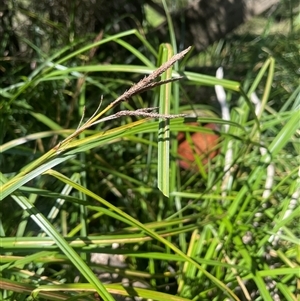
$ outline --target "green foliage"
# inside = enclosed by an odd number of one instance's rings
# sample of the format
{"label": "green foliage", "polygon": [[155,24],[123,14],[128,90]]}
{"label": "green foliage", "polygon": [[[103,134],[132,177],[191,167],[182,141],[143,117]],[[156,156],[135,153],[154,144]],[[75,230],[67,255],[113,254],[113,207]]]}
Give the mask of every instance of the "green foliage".
{"label": "green foliage", "polygon": [[[12,62],[6,65],[1,82],[1,225],[1,270],[0,274],[1,300],[95,300],[95,291],[104,300],[113,300],[115,295],[148,298],[155,300],[259,300],[273,300],[276,293],[283,300],[296,300],[296,280],[299,264],[299,139],[300,93],[297,84],[295,30],[287,37],[266,35],[258,41],[244,36],[228,38],[222,46],[220,41],[188,63],[198,60],[209,66],[223,64],[228,80],[186,70],[184,60],[162,76],[162,80],[183,75],[184,79],[137,94],[116,106],[111,105],[123,92],[170,58],[176,47],[169,44],[157,45],[139,31],[132,29],[115,34],[99,36],[91,41],[90,37],[74,39],[72,43],[45,51],[31,41],[26,41],[34,54],[29,62]],[[196,122],[218,124],[219,154],[205,166],[197,159],[198,171],[179,169],[178,162],[176,132],[214,133],[210,129],[190,124],[183,118],[157,120],[128,115],[110,120],[105,118],[124,110],[131,111],[158,106],[161,114],[177,114],[188,109],[199,113]],[[211,104],[215,86],[224,87],[230,109],[230,120],[222,119],[219,107]],[[92,260],[95,253],[124,256],[126,264],[116,267]],[[115,283],[106,284],[101,277],[105,271],[122,277]],[[197,91],[203,91],[209,98],[201,100]],[[38,19],[46,25],[60,27],[43,19]],[[132,285],[137,281],[144,286],[138,289]],[[111,55],[112,49],[121,56]],[[129,279],[129,284],[124,284],[124,279]]]}

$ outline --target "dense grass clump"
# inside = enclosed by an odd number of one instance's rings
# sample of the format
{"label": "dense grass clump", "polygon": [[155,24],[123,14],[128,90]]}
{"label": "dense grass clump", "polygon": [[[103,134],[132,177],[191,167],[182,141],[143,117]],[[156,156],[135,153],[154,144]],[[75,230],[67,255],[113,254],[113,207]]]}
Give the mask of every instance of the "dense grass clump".
{"label": "dense grass clump", "polygon": [[[210,46],[205,52],[196,55],[191,48],[177,56],[171,19],[167,19],[172,42],[158,44],[146,26],[154,26],[144,20],[145,27],[115,32],[116,28],[107,24],[106,31],[84,36],[74,34],[71,43],[64,43],[72,28],[58,36],[59,46],[43,48],[28,37],[22,41],[30,56],[2,56],[1,79],[1,214],[0,218],[1,248],[0,300],[114,300],[117,295],[157,300],[296,300],[298,284],[296,277],[299,270],[299,145],[300,91],[298,85],[298,21],[292,14],[282,15],[281,22],[293,21],[290,29],[279,34],[270,30],[277,25],[278,15],[274,12],[274,24],[264,23],[264,32],[254,33],[244,28]],[[29,13],[24,8],[18,12],[42,25],[43,30],[48,27],[48,38],[63,29],[59,21]],[[3,51],[17,51],[8,43],[10,31],[7,27],[6,40],[2,43]],[[189,162],[185,151],[189,152]]]}

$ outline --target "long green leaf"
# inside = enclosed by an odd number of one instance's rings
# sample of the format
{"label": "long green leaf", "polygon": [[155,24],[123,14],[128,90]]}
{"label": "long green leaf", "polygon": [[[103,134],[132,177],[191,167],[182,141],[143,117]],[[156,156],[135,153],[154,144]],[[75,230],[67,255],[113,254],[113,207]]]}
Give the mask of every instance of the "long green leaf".
{"label": "long green leaf", "polygon": [[21,208],[29,213],[31,217],[34,221],[40,228],[43,231],[50,237],[53,239],[59,248],[70,260],[79,271],[84,277],[93,287],[105,301],[114,301],[114,299],[107,291],[103,285],[92,271],[71,246],[68,243],[63,237],[35,206],[28,201],[27,197],[14,195],[12,197]]}
{"label": "long green leaf", "polygon": [[[165,196],[169,197],[169,183],[170,161],[169,159],[170,155],[170,136],[169,119],[160,119],[159,122],[158,145],[158,187]],[[168,115],[170,114],[171,92],[171,83],[169,83],[160,87],[159,98],[159,110],[160,114]],[[158,65],[161,65],[170,59],[173,55],[172,48],[170,44],[162,44],[160,47],[159,56],[159,60]],[[171,68],[162,74],[161,79],[166,80],[171,79]]]}

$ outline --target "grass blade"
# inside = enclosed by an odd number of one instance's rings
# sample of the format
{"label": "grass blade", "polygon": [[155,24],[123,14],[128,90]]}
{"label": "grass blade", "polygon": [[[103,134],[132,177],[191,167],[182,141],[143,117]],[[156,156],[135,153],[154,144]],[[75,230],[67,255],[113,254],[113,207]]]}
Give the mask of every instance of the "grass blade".
{"label": "grass blade", "polygon": [[[169,187],[170,151],[170,138],[169,119],[160,119],[159,122],[158,145],[158,187],[165,196],[169,198]],[[169,83],[160,87],[159,95],[159,114],[170,115],[171,90],[171,83]],[[172,57],[173,53],[172,48],[170,44],[163,44],[160,46],[159,57],[159,66],[166,62]],[[170,79],[172,76],[172,71],[170,67],[167,71],[162,74],[161,79],[164,80]]]}

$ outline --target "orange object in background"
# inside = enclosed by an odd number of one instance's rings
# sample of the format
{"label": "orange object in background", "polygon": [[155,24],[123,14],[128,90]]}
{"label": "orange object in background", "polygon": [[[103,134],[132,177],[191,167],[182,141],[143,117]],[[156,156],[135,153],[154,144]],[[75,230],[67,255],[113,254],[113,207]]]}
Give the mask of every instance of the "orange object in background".
{"label": "orange object in background", "polygon": [[[186,140],[185,133],[179,131],[177,138],[179,144],[178,147],[178,154],[180,158],[179,164],[183,169],[187,169],[196,170],[197,168],[194,155],[198,155],[201,159],[203,165],[206,165],[210,159],[214,158],[218,153],[218,149],[216,149],[218,142],[219,136],[215,133],[207,133],[195,132],[191,134],[192,145]],[[218,128],[216,124],[209,123],[203,126],[205,127],[214,130]],[[200,125],[197,123],[188,123],[194,125]]]}

